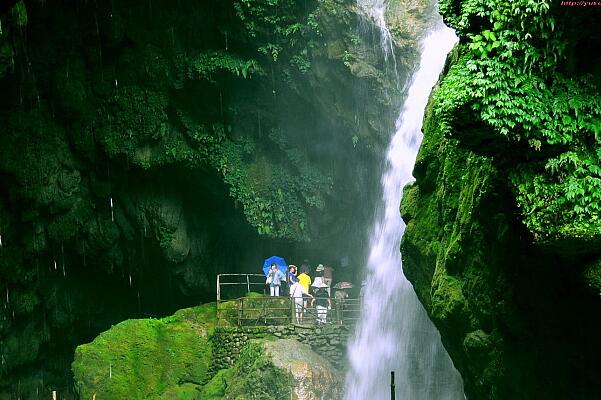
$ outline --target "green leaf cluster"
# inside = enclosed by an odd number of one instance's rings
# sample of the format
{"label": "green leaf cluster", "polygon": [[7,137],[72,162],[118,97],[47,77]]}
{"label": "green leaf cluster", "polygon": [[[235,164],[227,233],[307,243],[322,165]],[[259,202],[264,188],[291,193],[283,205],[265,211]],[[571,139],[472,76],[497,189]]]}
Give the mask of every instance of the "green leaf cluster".
{"label": "green leaf cluster", "polygon": [[300,2],[293,0],[238,0],[233,3],[237,15],[244,25],[247,34],[257,45],[257,51],[273,63],[283,60],[286,65],[291,66],[302,73],[309,71],[311,64],[309,54],[310,50],[316,46],[315,38],[320,35],[319,26],[315,14],[310,11],[314,8],[315,0]]}
{"label": "green leaf cluster", "polygon": [[510,178],[524,222],[538,241],[545,242],[568,238],[576,239],[601,240],[601,221],[598,216],[601,205],[601,189],[598,172],[601,168],[598,149],[601,144],[601,99],[598,89],[589,76],[565,75],[559,67],[566,58],[567,41],[558,21],[551,0],[486,1],[482,0],[455,1],[441,0],[440,7],[446,22],[452,25],[465,40],[465,44],[458,49],[457,59],[435,95],[435,115],[442,123],[443,130],[448,136],[457,135],[468,126],[482,126],[482,133],[521,151],[525,160],[529,158],[527,152],[532,152],[536,162],[521,163],[510,172]]}
{"label": "green leaf cluster", "polygon": [[210,51],[212,52],[203,53],[199,55],[190,62],[190,67],[189,76],[193,78],[197,76],[208,80],[214,83],[213,76],[217,71],[226,71],[246,79],[252,77],[253,74],[264,75],[264,71],[255,59],[249,59],[245,60],[234,55],[221,51]]}

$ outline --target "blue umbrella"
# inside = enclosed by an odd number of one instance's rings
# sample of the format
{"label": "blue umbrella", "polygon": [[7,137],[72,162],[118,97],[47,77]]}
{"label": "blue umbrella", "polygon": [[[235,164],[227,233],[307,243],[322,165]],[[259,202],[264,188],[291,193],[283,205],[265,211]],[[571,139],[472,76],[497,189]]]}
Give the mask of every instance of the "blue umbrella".
{"label": "blue umbrella", "polygon": [[287,275],[288,265],[284,259],[280,257],[276,256],[272,256],[264,260],[263,269],[264,274],[267,276],[271,267],[271,264],[275,263],[280,271],[286,276]]}

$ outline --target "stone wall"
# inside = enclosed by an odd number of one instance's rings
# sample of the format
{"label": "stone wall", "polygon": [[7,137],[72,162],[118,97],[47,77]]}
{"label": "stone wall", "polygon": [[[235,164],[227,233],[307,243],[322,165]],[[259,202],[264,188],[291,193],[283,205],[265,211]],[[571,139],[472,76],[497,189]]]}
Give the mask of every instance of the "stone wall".
{"label": "stone wall", "polygon": [[346,325],[309,326],[291,325],[280,326],[238,327],[216,327],[211,339],[214,350],[210,372],[214,375],[218,370],[232,367],[243,347],[247,344],[249,340],[262,338],[295,339],[310,346],[312,350],[326,358],[338,369],[344,369],[347,363],[346,352],[346,345],[353,328]]}

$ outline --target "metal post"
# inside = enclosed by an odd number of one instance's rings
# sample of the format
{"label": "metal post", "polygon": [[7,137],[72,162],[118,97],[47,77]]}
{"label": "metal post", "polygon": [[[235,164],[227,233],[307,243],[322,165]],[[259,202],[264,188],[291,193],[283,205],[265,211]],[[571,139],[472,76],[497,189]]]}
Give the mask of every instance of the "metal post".
{"label": "metal post", "polygon": [[391,371],[391,400],[395,400],[395,390],[394,375],[394,371]]}
{"label": "metal post", "polygon": [[217,299],[219,305],[220,297],[220,275],[217,275],[217,289],[216,287],[217,293]]}
{"label": "metal post", "polygon": [[246,277],[247,285],[247,294],[250,293],[250,287],[249,276],[247,273]]}

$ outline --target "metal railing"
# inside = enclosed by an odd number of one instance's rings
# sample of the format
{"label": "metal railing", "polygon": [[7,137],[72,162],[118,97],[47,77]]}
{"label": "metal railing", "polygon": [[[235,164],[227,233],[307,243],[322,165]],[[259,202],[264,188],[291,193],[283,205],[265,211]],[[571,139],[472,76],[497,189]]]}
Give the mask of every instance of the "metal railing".
{"label": "metal railing", "polygon": [[[265,275],[261,274],[217,274],[217,300],[219,303],[222,299],[222,286],[246,289],[245,293],[250,293],[252,289],[259,287],[263,293],[265,286]],[[238,295],[233,297],[238,297],[240,293]]]}
{"label": "metal railing", "polygon": [[[359,298],[330,299],[330,307],[319,311],[315,305],[320,298],[305,298],[301,307],[299,307],[300,316],[297,320],[295,298],[280,296],[265,296],[265,276],[260,274],[219,274],[217,278],[217,317],[219,326],[256,326],[293,324],[312,325],[322,324],[325,318],[325,324],[353,325],[359,317],[361,303]],[[229,297],[222,286],[228,287],[235,297],[227,299]],[[251,288],[261,287],[260,293],[252,293]]]}
{"label": "metal railing", "polygon": [[[331,299],[331,307],[320,310],[312,304],[311,299],[307,299],[299,308],[300,314],[298,320],[295,302],[293,298],[264,296],[265,297],[242,297],[230,300],[222,300],[217,302],[217,317],[219,326],[240,326],[282,325],[291,324],[314,325],[323,324],[338,324],[345,325],[354,324],[358,319],[360,308],[360,299],[350,298],[342,300]],[[317,300],[322,298],[313,298]]]}

